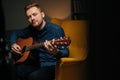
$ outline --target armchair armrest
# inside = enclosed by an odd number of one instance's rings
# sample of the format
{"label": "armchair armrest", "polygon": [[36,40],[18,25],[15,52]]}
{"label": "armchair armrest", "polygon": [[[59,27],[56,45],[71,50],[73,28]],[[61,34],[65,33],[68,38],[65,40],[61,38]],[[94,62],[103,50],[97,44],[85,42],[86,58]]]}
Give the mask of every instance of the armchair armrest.
{"label": "armchair armrest", "polygon": [[68,65],[78,63],[82,61],[82,60],[75,58],[60,58],[60,60],[56,63],[60,65],[59,66],[65,65],[70,64]]}
{"label": "armchair armrest", "polygon": [[78,62],[83,61],[81,58],[81,60],[77,58],[71,58],[67,57],[69,58],[62,58],[61,57],[60,62],[65,63]]}

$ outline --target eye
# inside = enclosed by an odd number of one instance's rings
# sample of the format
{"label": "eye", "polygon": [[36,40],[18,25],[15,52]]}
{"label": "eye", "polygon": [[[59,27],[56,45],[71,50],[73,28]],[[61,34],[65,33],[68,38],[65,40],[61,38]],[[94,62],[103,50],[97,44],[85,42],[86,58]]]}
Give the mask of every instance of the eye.
{"label": "eye", "polygon": [[27,16],[27,19],[30,19],[31,17],[32,16]]}
{"label": "eye", "polygon": [[33,13],[33,16],[36,16],[37,14],[38,13]]}

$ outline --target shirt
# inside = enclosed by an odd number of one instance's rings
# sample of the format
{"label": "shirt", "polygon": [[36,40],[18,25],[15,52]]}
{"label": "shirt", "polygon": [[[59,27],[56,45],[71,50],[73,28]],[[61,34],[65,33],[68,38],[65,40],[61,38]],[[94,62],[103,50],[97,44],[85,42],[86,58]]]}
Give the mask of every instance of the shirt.
{"label": "shirt", "polygon": [[[17,30],[11,33],[9,41],[9,44],[12,45],[13,43],[17,43],[16,42],[19,37],[24,38],[32,37],[33,39],[40,43],[45,41],[46,40],[50,40],[62,37],[66,36],[65,35],[63,28],[55,24],[51,23],[47,21],[46,22],[46,23],[43,29],[41,30],[39,30],[35,28],[30,25],[27,27],[23,29],[19,30]],[[57,60],[62,57],[68,57],[69,55],[69,50],[67,46],[58,46],[59,48],[59,53],[58,51],[57,55],[51,54],[47,52],[47,51],[44,47],[40,47],[37,52],[40,66],[50,66],[55,65]]]}

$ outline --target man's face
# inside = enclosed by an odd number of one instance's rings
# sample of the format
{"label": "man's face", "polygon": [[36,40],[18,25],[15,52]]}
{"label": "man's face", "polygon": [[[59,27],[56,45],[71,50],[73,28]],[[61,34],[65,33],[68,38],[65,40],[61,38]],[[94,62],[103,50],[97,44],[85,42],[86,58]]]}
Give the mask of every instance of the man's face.
{"label": "man's face", "polygon": [[36,27],[40,26],[43,20],[44,15],[45,16],[44,12],[41,12],[40,9],[39,9],[36,7],[32,7],[26,11],[26,14],[28,18],[29,23],[34,27]]}

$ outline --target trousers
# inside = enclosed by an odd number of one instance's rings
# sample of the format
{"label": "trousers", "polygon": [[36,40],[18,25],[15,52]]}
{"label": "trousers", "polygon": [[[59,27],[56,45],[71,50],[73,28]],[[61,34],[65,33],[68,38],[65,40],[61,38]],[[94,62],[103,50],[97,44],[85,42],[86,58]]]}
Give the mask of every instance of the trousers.
{"label": "trousers", "polygon": [[15,74],[17,79],[15,80],[54,80],[55,78],[55,66],[54,65],[52,66],[42,67],[38,67],[30,65],[22,64],[18,64],[20,65],[15,65]]}

